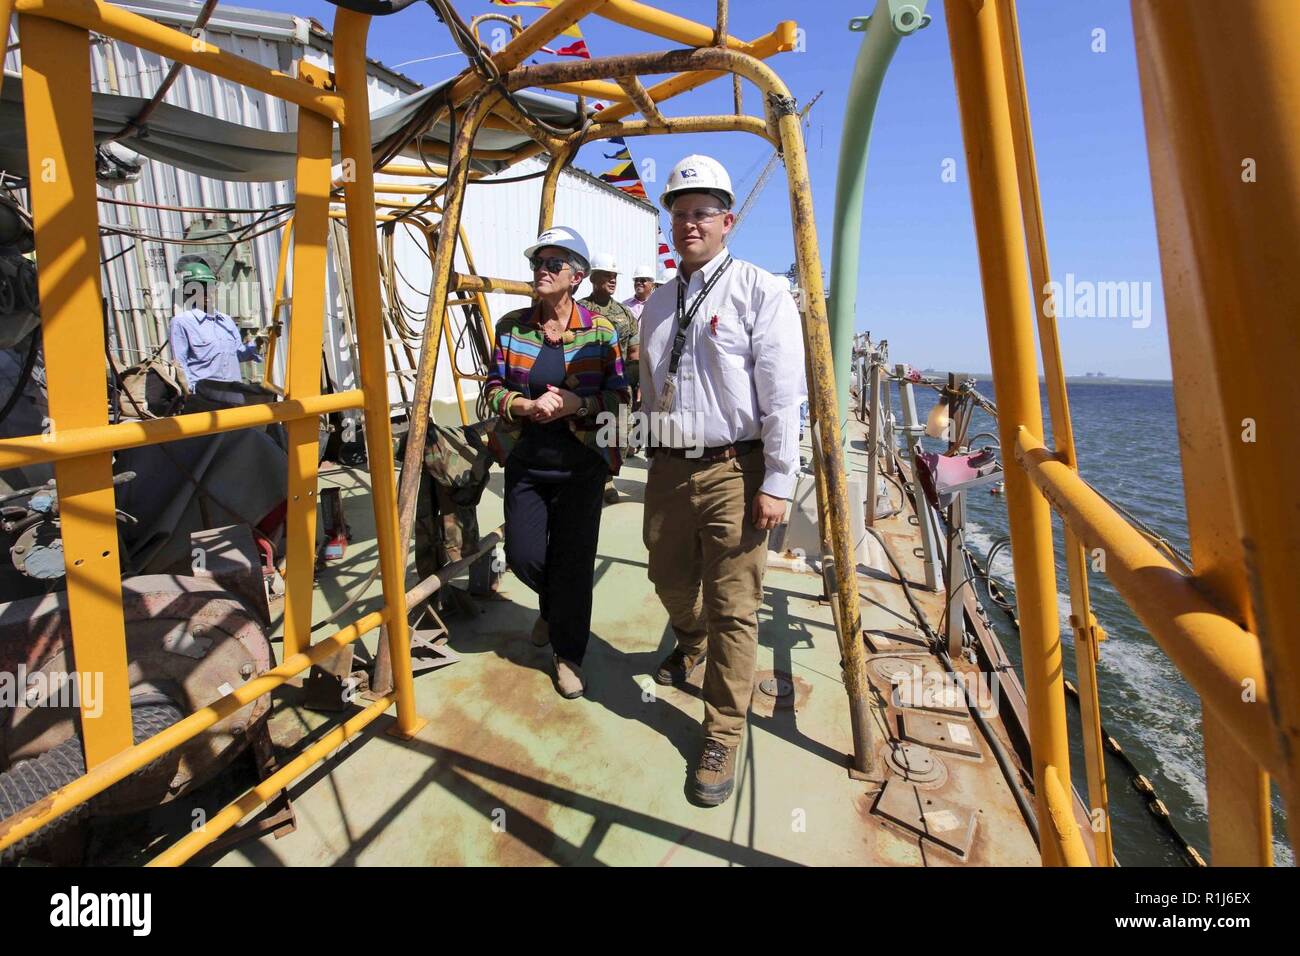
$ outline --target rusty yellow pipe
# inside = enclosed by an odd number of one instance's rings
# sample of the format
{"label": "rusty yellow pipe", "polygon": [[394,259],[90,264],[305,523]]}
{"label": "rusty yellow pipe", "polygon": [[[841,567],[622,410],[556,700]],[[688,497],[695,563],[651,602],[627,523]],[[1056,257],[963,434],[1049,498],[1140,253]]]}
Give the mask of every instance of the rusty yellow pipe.
{"label": "rusty yellow pipe", "polygon": [[1193,579],[1181,574],[1151,543],[1025,428],[1020,428],[1011,446],[1023,471],[1088,549],[1101,549],[1108,578],[1188,682],[1260,764],[1275,772],[1285,766],[1269,717],[1271,685],[1266,682],[1259,639],[1226,616],[1201,593]]}
{"label": "rusty yellow pipe", "polygon": [[[420,165],[389,163],[376,170],[379,174],[409,176],[424,178],[431,178],[435,176],[445,177],[448,171],[446,165],[436,164],[430,164],[430,168]],[[377,183],[376,187],[379,191],[392,184]]]}
{"label": "rusty yellow pipe", "polygon": [[[991,3],[974,4],[969,0],[946,0],[945,7],[965,151],[972,187],[970,191],[979,256],[991,361],[998,407],[1001,448],[1014,448],[1018,426],[1043,434],[1034,337],[1016,163],[996,10]],[[1047,504],[1021,469],[1007,468],[1006,493],[1020,621],[1038,818],[1046,818],[1044,768],[1052,764],[1069,780],[1069,755],[1063,679],[1063,666],[1050,515]],[[1040,848],[1044,865],[1058,865],[1061,849],[1050,839],[1042,839]]]}
{"label": "rusty yellow pipe", "polygon": [[579,135],[582,143],[615,137],[721,132],[743,132],[758,135],[776,146],[777,142],[764,120],[753,116],[717,115],[667,118],[663,126],[642,120],[594,124]]}
{"label": "rusty yellow pipe", "polygon": [[[693,21],[632,0],[609,0],[594,11],[597,16],[648,33],[692,47],[712,46],[716,38],[716,27]],[[788,49],[793,47],[797,24],[793,21],[781,21],[773,32]],[[725,38],[727,49],[754,56],[756,45],[730,35]]]}
{"label": "rusty yellow pipe", "polygon": [[531,297],[533,293],[532,285],[522,281],[487,276],[458,273],[453,273],[450,287],[454,291],[466,291],[480,293],[496,293],[527,296]]}
{"label": "rusty yellow pipe", "polygon": [[[513,38],[509,44],[491,58],[497,70],[504,75],[549,43],[562,32],[604,4],[608,0],[563,0],[557,5],[548,11]],[[448,101],[457,106],[463,104],[469,97],[483,89],[486,81],[476,71],[468,70],[453,84]]]}
{"label": "rusty yellow pipe", "polygon": [[568,153],[564,151],[553,153],[547,167],[546,173],[543,178],[539,204],[538,235],[551,228],[554,223],[554,210],[559,179],[568,159]]}
{"label": "rusty yellow pipe", "polygon": [[434,187],[430,185],[407,184],[376,183],[376,194],[410,195],[427,195],[433,192]]}
{"label": "rusty yellow pipe", "polygon": [[620,103],[628,101],[628,96],[618,84],[597,80],[592,80],[550,85],[546,89]]}
{"label": "rusty yellow pipe", "polygon": [[16,843],[140,769],[174,750],[271,691],[385,623],[390,612],[386,608],[367,615],[314,644],[310,649],[288,658],[278,666],[245,682],[233,691],[138,744],[119,752],[72,782],[60,788],[37,803],[0,822],[0,850]]}
{"label": "rusty yellow pipe", "polygon": [[149,867],[169,867],[182,865],[262,805],[272,799],[304,773],[385,713],[394,701],[393,695],[384,695],[341,724],[327,731],[298,755],[197,828],[148,863]]}
{"label": "rusty yellow pipe", "polygon": [[[444,184],[446,195],[440,229],[443,240],[430,250],[432,285],[423,329],[401,477],[401,486],[395,506],[397,515],[396,543],[400,554],[406,555],[415,518],[429,416],[443,326],[447,312],[446,303],[464,199],[468,183],[469,153],[481,120],[501,98],[500,92],[492,91],[472,99],[460,120],[457,138],[451,149],[451,172]],[[397,644],[391,639],[377,654],[372,689],[378,693],[387,693],[397,680]],[[402,649],[409,669],[409,645]]]}
{"label": "rusty yellow pipe", "polygon": [[[426,723],[416,713],[404,582],[407,558],[405,542],[398,533],[396,487],[380,300],[377,236],[373,228],[350,229],[349,251],[357,324],[357,339],[362,385],[366,398],[365,413],[367,450],[372,479],[371,486],[384,601],[387,612],[387,645],[391,660],[393,689],[397,703],[397,734],[410,738]],[[368,103],[366,41],[371,18],[340,7],[335,17],[334,44],[336,87],[349,103]],[[352,223],[373,222],[375,207],[369,112],[358,108],[340,130],[341,155],[355,159],[356,176],[345,188],[346,208]]]}
{"label": "rusty yellow pipe", "polygon": [[322,91],[307,83],[228,52],[169,27],[100,0],[16,0],[14,7],[19,13],[55,20],[118,39],[154,53],[290,102],[341,124],[344,118],[344,100],[339,95]]}
{"label": "rusty yellow pipe", "polygon": [[29,466],[53,461],[57,458],[76,458],[203,435],[286,422],[294,419],[362,407],[366,396],[359,389],[296,400],[194,413],[167,418],[63,430],[50,435],[24,436],[0,440],[0,469]]}
{"label": "rusty yellow pipe", "polygon": [[856,538],[849,524],[849,502],[840,423],[836,414],[834,368],[810,184],[800,118],[784,82],[760,61],[728,51],[714,50],[723,58],[741,62],[765,97],[774,95],[789,107],[779,115],[776,126],[785,158],[797,267],[803,283],[804,316],[803,327],[809,376],[809,399],[820,425],[821,453],[816,459],[819,505],[825,519],[820,526],[823,539],[829,538],[836,567],[839,613],[837,621],[844,682],[849,701],[854,769],[864,775],[874,775],[877,770],[860,610],[857,575]]}
{"label": "rusty yellow pipe", "polygon": [[[647,89],[647,93],[657,104],[704,85],[727,74],[720,70],[694,70],[675,75]],[[777,31],[753,41],[751,56],[762,60],[781,51],[793,48],[793,34],[788,39]],[[600,111],[594,119],[594,123],[600,124],[617,122],[636,112],[634,104],[624,101]],[[543,150],[535,143],[520,148],[511,155],[511,163],[535,156]],[[769,138],[775,143],[776,136],[769,132]]]}
{"label": "rusty yellow pipe", "polygon": [[[1060,847],[1063,865],[1070,867],[1087,867],[1091,865],[1091,861],[1074,817],[1073,804],[1068,791],[1063,785],[1056,767],[1049,764],[1044,770],[1045,794],[1048,811],[1046,822],[1055,843]],[[1048,828],[1044,828],[1043,835],[1045,840]]]}
{"label": "rusty yellow pipe", "polygon": [[[1066,464],[1077,470],[1076,452],[1051,288],[1051,277],[1016,8],[1013,0],[996,0],[1013,146],[1015,150],[1022,216],[1028,247],[1028,263],[1054,443],[1057,453]],[[1111,866],[1114,858],[1096,668],[1101,632],[1092,614],[1084,550],[1071,531],[1065,530],[1064,541],[1076,659],[1081,721],[1090,813],[1102,810],[1105,826],[1092,829],[1095,858],[1099,866]]]}

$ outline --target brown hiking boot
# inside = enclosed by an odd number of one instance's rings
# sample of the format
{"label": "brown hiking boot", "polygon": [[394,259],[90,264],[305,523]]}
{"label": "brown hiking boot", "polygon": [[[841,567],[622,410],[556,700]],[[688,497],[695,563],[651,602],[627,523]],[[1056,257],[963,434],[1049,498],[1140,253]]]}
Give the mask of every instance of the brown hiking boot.
{"label": "brown hiking boot", "polygon": [[696,801],[707,806],[722,805],[730,796],[734,786],[735,765],[738,748],[728,748],[716,741],[709,739],[704,742],[704,746],[693,775],[691,794]]}
{"label": "brown hiking boot", "polygon": [[655,683],[665,686],[686,683],[690,676],[705,659],[706,654],[703,650],[694,655],[689,655],[680,648],[675,648],[671,654],[662,662],[654,676]]}
{"label": "brown hiking boot", "polygon": [[555,655],[553,659],[555,669],[554,680],[556,688],[559,694],[566,699],[575,699],[582,696],[585,690],[585,686],[580,667]]}
{"label": "brown hiking boot", "polygon": [[536,646],[541,647],[546,646],[549,642],[549,629],[548,622],[539,616],[532,629],[531,634],[532,643]]}

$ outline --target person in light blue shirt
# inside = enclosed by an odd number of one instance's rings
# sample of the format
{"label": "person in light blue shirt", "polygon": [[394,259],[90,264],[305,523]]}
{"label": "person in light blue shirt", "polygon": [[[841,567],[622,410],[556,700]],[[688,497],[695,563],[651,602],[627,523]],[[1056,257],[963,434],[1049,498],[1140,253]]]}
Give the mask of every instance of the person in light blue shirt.
{"label": "person in light blue shirt", "polygon": [[245,361],[261,361],[258,341],[243,344],[240,330],[229,316],[209,307],[212,301],[212,288],[217,278],[203,261],[191,261],[182,266],[181,275],[184,288],[191,289],[196,282],[203,287],[202,307],[191,308],[174,315],[170,327],[170,343],[175,360],[183,367],[190,393],[194,392],[199,381],[240,382],[241,378],[239,364]]}

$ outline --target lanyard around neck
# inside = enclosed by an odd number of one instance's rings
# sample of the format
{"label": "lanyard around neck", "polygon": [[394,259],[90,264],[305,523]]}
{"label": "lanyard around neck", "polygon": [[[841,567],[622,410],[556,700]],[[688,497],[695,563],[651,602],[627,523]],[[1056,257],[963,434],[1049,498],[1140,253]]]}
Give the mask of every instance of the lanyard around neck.
{"label": "lanyard around neck", "polygon": [[685,292],[686,284],[679,281],[677,292],[677,330],[670,355],[668,375],[675,375],[678,369],[686,340],[686,332],[703,302],[732,263],[734,259],[729,254],[697,295],[688,312],[685,306]]}

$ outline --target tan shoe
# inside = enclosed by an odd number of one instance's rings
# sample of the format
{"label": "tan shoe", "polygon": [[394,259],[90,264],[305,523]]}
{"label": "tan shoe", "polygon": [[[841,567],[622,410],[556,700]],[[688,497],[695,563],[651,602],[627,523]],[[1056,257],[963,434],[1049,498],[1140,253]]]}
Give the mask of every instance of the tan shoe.
{"label": "tan shoe", "polygon": [[656,683],[665,686],[686,684],[695,669],[706,659],[706,651],[702,650],[696,654],[692,655],[687,653],[678,647],[662,662],[653,677]]}
{"label": "tan shoe", "polygon": [[620,499],[620,494],[614,483],[612,478],[606,482],[603,498],[604,502],[608,504],[617,503]]}
{"label": "tan shoe", "polygon": [[728,748],[716,741],[710,739],[705,741],[693,775],[691,794],[696,801],[707,806],[721,805],[730,797],[734,786],[735,769],[738,747]]}
{"label": "tan shoe", "polygon": [[532,629],[531,636],[532,643],[536,646],[541,647],[546,646],[549,642],[549,626],[547,621],[539,616]]}
{"label": "tan shoe", "polygon": [[553,659],[555,668],[554,680],[556,688],[560,695],[566,699],[575,699],[582,696],[585,690],[585,686],[580,667],[555,655]]}

